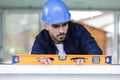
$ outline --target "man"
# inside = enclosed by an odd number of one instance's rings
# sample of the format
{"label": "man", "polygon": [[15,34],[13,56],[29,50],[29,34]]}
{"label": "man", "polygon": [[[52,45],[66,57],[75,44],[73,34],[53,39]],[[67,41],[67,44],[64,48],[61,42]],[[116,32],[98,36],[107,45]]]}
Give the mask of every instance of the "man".
{"label": "man", "polygon": [[[84,55],[85,54],[92,55],[96,54],[101,55],[102,53],[101,49],[99,47],[94,39],[90,34],[84,27],[85,26],[79,25],[81,24],[73,23],[71,20],[71,16],[66,5],[60,0],[48,0],[43,7],[42,12],[42,19],[44,23],[43,25],[45,29],[40,32],[37,36],[33,46],[31,54],[59,54],[57,55],[64,54],[80,54]],[[40,61],[45,63],[46,64],[51,63],[50,59],[45,59],[39,59]],[[79,59],[76,60],[76,61],[78,64],[83,62],[83,60]]]}

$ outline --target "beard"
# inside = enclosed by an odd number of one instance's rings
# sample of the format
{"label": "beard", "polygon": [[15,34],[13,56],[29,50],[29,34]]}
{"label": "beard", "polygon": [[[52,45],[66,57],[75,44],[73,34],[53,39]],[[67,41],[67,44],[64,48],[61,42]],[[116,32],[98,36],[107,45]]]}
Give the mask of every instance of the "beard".
{"label": "beard", "polygon": [[61,33],[55,36],[57,37],[54,37],[53,35],[53,40],[57,43],[62,43],[65,38],[66,34],[65,33]]}

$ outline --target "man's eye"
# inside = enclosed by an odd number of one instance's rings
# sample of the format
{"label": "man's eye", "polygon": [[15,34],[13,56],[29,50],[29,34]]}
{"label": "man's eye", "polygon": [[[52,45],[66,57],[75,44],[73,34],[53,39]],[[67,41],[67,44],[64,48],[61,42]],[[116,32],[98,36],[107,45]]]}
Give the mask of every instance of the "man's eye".
{"label": "man's eye", "polygon": [[65,23],[61,26],[66,26],[68,24],[66,23]]}
{"label": "man's eye", "polygon": [[58,25],[51,25],[55,28],[58,28],[60,26]]}

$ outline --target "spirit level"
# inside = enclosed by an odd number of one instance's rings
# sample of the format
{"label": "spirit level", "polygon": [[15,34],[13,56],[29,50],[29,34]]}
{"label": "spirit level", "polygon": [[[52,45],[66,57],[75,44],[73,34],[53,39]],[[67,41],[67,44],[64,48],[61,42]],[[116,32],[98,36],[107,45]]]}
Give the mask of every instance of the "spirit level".
{"label": "spirit level", "polygon": [[12,63],[15,64],[43,64],[43,63],[38,61],[37,59],[42,58],[50,58],[52,61],[51,65],[52,64],[56,64],[63,65],[61,64],[67,65],[72,64],[76,64],[75,59],[82,59],[87,60],[82,64],[85,65],[107,65],[112,63],[112,57],[111,56],[103,55],[40,55],[42,54],[38,55],[34,55],[22,54],[16,54],[18,55],[13,55],[12,59]]}

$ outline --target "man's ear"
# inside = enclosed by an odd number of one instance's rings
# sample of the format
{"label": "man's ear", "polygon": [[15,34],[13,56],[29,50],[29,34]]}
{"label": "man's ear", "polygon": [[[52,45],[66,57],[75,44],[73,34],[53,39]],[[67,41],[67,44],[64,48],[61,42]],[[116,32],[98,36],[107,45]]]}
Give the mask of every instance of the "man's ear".
{"label": "man's ear", "polygon": [[43,25],[46,30],[48,30],[48,26],[47,23],[44,23]]}

